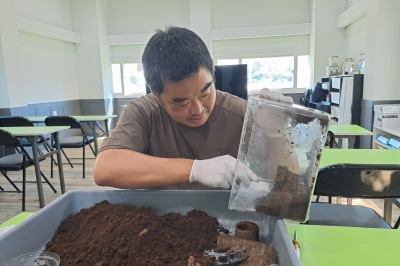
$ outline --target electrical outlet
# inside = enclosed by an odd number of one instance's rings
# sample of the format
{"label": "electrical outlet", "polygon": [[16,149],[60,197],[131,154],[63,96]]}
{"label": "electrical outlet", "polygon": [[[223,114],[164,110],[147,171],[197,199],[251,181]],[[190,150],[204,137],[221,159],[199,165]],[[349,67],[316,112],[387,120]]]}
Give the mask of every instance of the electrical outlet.
{"label": "electrical outlet", "polygon": [[57,111],[53,111],[53,116],[57,116]]}

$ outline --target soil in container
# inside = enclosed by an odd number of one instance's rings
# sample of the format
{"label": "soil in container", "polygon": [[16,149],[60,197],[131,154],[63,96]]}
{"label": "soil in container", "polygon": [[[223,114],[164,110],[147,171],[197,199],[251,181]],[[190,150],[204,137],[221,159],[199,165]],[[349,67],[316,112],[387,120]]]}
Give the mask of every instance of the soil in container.
{"label": "soil in container", "polygon": [[61,265],[93,265],[100,266],[113,265],[117,266],[124,265],[146,266],[151,265],[155,266],[160,265],[187,266],[189,257],[201,266],[214,265],[215,258],[205,255],[204,251],[216,248],[217,237],[222,233],[230,232],[221,227],[217,219],[209,216],[203,211],[195,210],[188,212],[186,216],[176,213],[171,213],[159,216],[146,207],[134,207],[123,204],[112,204],[104,201],[87,209],[83,209],[79,213],[71,215],[61,223],[53,238],[46,244],[46,250],[57,253],[61,259]]}

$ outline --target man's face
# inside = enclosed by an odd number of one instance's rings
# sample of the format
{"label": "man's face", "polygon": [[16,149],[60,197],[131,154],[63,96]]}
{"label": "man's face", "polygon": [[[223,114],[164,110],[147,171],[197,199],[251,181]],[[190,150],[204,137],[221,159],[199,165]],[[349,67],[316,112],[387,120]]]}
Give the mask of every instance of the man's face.
{"label": "man's face", "polygon": [[210,72],[204,68],[200,68],[199,71],[192,76],[182,81],[171,83],[165,83],[161,95],[155,95],[163,105],[166,112],[171,116],[173,120],[181,124],[191,127],[198,127],[203,125],[208,119],[214,107],[216,98],[216,94],[212,76]]}

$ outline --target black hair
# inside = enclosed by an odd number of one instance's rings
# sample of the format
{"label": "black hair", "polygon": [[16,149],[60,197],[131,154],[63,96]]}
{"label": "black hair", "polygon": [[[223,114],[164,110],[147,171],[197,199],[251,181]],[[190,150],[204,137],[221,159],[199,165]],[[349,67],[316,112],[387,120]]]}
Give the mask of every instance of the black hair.
{"label": "black hair", "polygon": [[167,82],[177,82],[193,76],[202,67],[208,70],[214,79],[214,68],[212,59],[206,45],[198,35],[189,29],[179,27],[169,26],[164,31],[157,29],[155,34],[151,37],[145,48],[142,58],[143,70],[147,85],[152,91],[159,95],[163,92],[163,84]]}

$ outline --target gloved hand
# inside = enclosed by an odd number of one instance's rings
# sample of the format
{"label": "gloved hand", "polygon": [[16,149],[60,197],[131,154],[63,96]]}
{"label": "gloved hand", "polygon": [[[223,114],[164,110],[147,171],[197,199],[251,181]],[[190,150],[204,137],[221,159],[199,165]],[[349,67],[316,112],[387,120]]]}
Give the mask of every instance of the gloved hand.
{"label": "gloved hand", "polygon": [[[278,165],[285,166],[293,173],[300,173],[300,169],[298,165],[298,159],[291,143],[291,139],[289,135],[285,133],[285,129],[291,121],[289,116],[280,110],[275,108],[271,108],[261,105],[254,111],[253,116],[254,122],[262,131],[265,137],[265,141],[268,150],[269,156],[267,159],[268,175],[273,178],[276,176],[277,168]],[[260,91],[260,97],[268,100],[281,102],[289,104],[293,104],[293,99],[278,92],[271,92],[269,89],[265,88]]]}
{"label": "gloved hand", "polygon": [[293,98],[289,97],[290,96],[285,96],[281,93],[277,92],[272,92],[267,88],[263,88],[260,92],[260,96],[263,98],[274,101],[282,102],[284,103],[293,104]]}
{"label": "gloved hand", "polygon": [[[224,155],[217,157],[213,158],[204,160],[195,160],[192,166],[191,173],[189,179],[190,183],[194,182],[198,182],[210,187],[219,187],[227,189],[232,185],[234,176],[235,168],[237,160],[233,157],[229,155]],[[249,186],[251,180],[256,180],[257,176],[248,168],[244,164],[239,161],[238,166],[237,176],[243,183],[245,187]]]}
{"label": "gloved hand", "polygon": [[[283,133],[283,128],[285,128],[288,123],[289,116],[283,114],[280,109],[266,107],[265,105],[260,105],[257,109],[253,110],[254,123],[263,131],[264,135],[272,137],[280,137]],[[265,88],[260,91],[260,97],[268,100],[281,102],[289,104],[293,104],[293,99],[278,92],[271,92],[269,89]]]}

